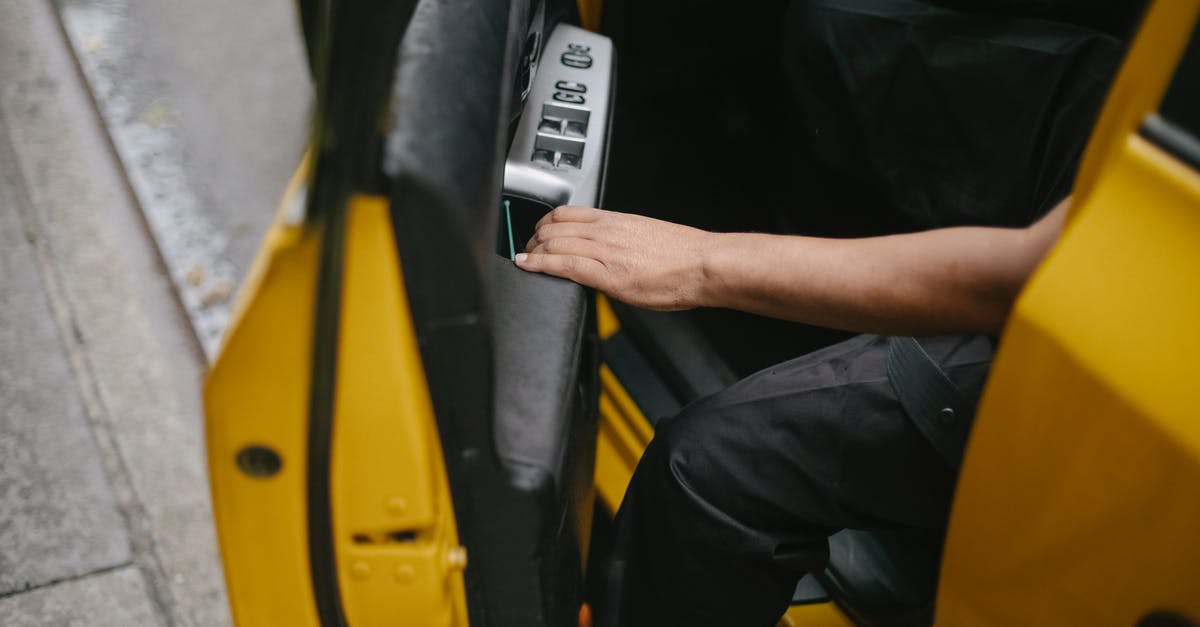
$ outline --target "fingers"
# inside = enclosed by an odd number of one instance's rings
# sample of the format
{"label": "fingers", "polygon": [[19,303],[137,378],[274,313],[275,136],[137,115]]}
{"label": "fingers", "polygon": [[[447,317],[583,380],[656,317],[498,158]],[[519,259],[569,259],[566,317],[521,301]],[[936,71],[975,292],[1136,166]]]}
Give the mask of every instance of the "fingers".
{"label": "fingers", "polygon": [[600,261],[591,258],[561,254],[523,253],[516,255],[515,260],[518,267],[528,271],[539,272],[572,280],[590,287],[601,289],[606,275],[606,268]]}
{"label": "fingers", "polygon": [[525,252],[531,252],[541,244],[559,238],[572,238],[591,239],[593,228],[591,224],[575,222],[560,222],[546,224],[538,228],[525,247]]}
{"label": "fingers", "polygon": [[566,255],[583,257],[599,261],[602,265],[606,265],[604,260],[606,247],[600,243],[586,238],[566,237],[555,237],[541,242],[527,252],[551,255]]}
{"label": "fingers", "polygon": [[535,228],[535,233],[526,246],[526,253],[516,254],[515,261],[518,266],[528,271],[539,272],[569,279],[591,287],[599,287],[606,277],[607,269],[604,263],[600,261],[603,245],[586,237],[590,230],[588,223],[595,222],[607,212],[599,209],[569,205],[564,205],[555,208],[540,219]]}
{"label": "fingers", "polygon": [[587,207],[568,205],[562,205],[549,212],[538,221],[535,228],[539,228],[548,224],[560,222],[592,222],[599,218],[605,212],[599,209]]}

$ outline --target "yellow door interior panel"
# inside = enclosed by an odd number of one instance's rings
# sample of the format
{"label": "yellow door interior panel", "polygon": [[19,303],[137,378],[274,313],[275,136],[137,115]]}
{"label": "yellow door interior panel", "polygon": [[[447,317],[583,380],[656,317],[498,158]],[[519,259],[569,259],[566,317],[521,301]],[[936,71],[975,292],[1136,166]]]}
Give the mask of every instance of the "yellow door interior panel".
{"label": "yellow door interior panel", "polygon": [[[459,544],[434,417],[413,331],[385,198],[360,196],[353,199],[348,210],[331,475],[334,533],[342,607],[353,625],[396,624],[446,626],[467,624],[462,574],[468,556]],[[234,616],[239,625],[316,625],[308,547],[306,461],[314,295],[320,244],[319,227],[287,224],[284,209],[273,226],[243,292],[235,319],[206,387],[208,444],[216,517]],[[303,195],[296,182],[284,199]]]}
{"label": "yellow door interior panel", "polygon": [[467,624],[462,572],[466,565],[466,550],[459,546],[447,480],[429,394],[409,312],[386,198],[359,196],[352,201],[348,214],[331,473],[335,542],[343,607],[350,625],[422,625],[438,627]]}

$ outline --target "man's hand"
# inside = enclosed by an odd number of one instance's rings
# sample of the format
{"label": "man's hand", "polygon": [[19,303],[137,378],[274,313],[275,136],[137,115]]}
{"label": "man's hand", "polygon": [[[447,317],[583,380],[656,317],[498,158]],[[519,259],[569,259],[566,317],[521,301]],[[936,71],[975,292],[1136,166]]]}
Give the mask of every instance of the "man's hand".
{"label": "man's hand", "polygon": [[516,255],[515,262],[523,269],[564,277],[597,289],[620,301],[640,307],[661,310],[681,310],[703,305],[706,286],[704,260],[719,235],[697,229],[641,216],[575,206],[559,206],[538,221],[535,234],[526,246],[526,253]]}

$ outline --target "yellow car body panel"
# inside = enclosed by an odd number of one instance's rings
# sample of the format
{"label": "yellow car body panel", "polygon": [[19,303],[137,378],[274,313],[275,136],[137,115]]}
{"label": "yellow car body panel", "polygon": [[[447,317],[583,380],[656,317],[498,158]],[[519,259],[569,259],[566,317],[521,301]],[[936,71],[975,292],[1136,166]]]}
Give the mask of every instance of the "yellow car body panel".
{"label": "yellow car body panel", "polygon": [[1061,244],[1025,292],[1005,335],[971,440],[952,516],[939,597],[939,623],[949,625],[1130,625],[1153,608],[1169,609],[1200,617],[1200,420],[1195,397],[1195,356],[1200,353],[1200,293],[1195,283],[1200,271],[1200,175],[1179,171],[1172,159],[1139,137],[1129,137],[1122,154],[1072,223]]}
{"label": "yellow car body panel", "polygon": [[[230,602],[236,622],[241,625],[317,625],[310,575],[306,506],[306,430],[311,369],[311,347],[316,277],[319,253],[319,233],[301,224],[287,224],[283,218],[287,208],[281,208],[245,283],[221,351],[208,376],[205,391],[207,448],[214,512]],[[264,477],[248,475],[237,466],[237,455],[251,445],[274,451],[282,463],[275,475]],[[285,206],[300,193],[299,174],[285,195]]]}
{"label": "yellow car body panel", "polygon": [[1174,611],[1195,620],[1200,614],[1200,406],[1196,401],[1196,360],[1200,345],[1200,174],[1137,134],[1139,123],[1156,109],[1200,12],[1200,2],[1157,2],[1125,64],[1092,142],[1066,232],[1027,286],[1010,317],[969,444],[952,515],[939,593],[938,625],[1133,625],[1153,610]]}

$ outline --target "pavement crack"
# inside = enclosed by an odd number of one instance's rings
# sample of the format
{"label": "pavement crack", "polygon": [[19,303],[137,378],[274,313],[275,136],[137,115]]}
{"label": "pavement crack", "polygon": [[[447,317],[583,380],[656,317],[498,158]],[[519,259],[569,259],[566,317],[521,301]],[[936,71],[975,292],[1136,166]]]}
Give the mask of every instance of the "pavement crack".
{"label": "pavement crack", "polygon": [[40,590],[53,587],[60,584],[83,580],[104,575],[127,568],[137,566],[134,561],[130,560],[114,564],[106,567],[94,569],[84,573],[50,580],[23,588],[0,593],[0,600],[21,595]]}

